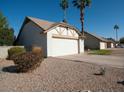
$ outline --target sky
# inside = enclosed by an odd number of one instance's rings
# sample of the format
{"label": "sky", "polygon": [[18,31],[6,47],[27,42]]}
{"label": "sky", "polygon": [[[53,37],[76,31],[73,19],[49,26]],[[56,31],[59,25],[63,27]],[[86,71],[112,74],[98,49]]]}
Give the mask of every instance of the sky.
{"label": "sky", "polygon": [[[124,37],[124,0],[92,0],[92,3],[90,7],[85,9],[85,18],[84,29],[89,32],[103,37],[108,38],[110,37],[115,38],[115,32],[113,28],[115,24],[118,24],[120,28],[118,31],[119,38],[120,37]],[[16,37],[17,36],[25,17],[28,16],[34,17],[50,21],[55,22],[59,22],[63,20],[63,12],[59,5],[60,1],[61,0],[0,0],[0,10],[7,18],[10,25],[10,27],[14,28],[15,32]],[[69,7],[67,11],[67,19],[68,23],[75,26],[79,29],[81,29],[80,18],[80,11],[72,5],[72,0],[69,0]]]}

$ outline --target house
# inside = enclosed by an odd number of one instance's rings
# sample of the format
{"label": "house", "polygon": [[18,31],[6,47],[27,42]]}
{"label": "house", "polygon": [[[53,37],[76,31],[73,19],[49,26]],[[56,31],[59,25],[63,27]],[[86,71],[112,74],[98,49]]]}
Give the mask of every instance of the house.
{"label": "house", "polygon": [[115,48],[116,44],[116,41],[112,38],[105,38],[108,40],[107,44],[107,48]]}
{"label": "house", "polygon": [[36,18],[30,17],[26,17],[20,31],[18,36],[15,42],[18,45],[24,45],[27,50],[30,50],[33,46],[37,46],[42,47],[44,54],[45,57],[52,56],[62,56],[67,55],[78,54],[84,52],[84,39],[82,35],[78,29],[77,28],[66,23],[60,22],[51,22],[43,20]]}
{"label": "house", "polygon": [[[98,36],[95,35],[88,32],[84,32],[84,33],[86,37],[85,42],[84,40],[85,49],[105,49],[109,46],[107,46],[108,42],[108,40],[102,37]],[[110,42],[110,44],[111,44],[111,43]]]}
{"label": "house", "polygon": [[115,42],[111,40],[108,40],[107,44],[107,48],[114,48],[115,46]]}

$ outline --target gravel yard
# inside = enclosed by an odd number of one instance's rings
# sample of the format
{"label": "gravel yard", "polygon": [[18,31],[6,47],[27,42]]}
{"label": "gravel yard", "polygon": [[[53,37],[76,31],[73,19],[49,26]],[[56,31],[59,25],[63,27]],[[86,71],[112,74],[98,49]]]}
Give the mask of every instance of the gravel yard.
{"label": "gravel yard", "polygon": [[[91,64],[79,61],[72,61],[56,58],[48,58],[44,60],[44,61],[38,69],[31,73],[20,74],[13,72],[13,68],[9,66],[13,66],[13,62],[12,61],[0,60],[0,91],[20,91],[18,92],[27,91],[31,92],[34,91],[53,91],[51,92],[58,91],[69,91],[67,92],[74,91],[87,91],[85,90],[94,91],[117,91],[121,92],[122,90],[124,93],[124,68],[120,68],[106,67],[105,66],[106,70],[105,76],[96,76],[93,74],[99,70],[101,66],[95,64]],[[9,71],[5,70],[6,67],[11,68]]]}

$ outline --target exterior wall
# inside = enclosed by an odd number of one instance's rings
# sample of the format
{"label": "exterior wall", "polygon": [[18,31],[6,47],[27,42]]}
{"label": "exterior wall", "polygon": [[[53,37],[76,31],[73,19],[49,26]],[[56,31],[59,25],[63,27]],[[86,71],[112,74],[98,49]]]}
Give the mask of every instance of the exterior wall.
{"label": "exterior wall", "polygon": [[115,44],[112,42],[107,42],[107,48],[115,48]]}
{"label": "exterior wall", "polygon": [[84,39],[81,39],[79,40],[80,44],[80,53],[84,53]]}
{"label": "exterior wall", "polygon": [[91,35],[85,33],[86,39],[85,38],[84,43],[85,49],[100,49],[100,44],[99,43],[100,41]]}
{"label": "exterior wall", "polygon": [[112,43],[111,42],[107,42],[107,48],[111,48],[112,46],[111,47]]}
{"label": "exterior wall", "polygon": [[26,24],[23,28],[21,32],[21,34],[19,38],[18,43],[20,45],[24,45],[28,51],[29,50],[33,47],[31,46],[35,46],[42,47],[44,51],[42,52],[44,52],[44,56],[47,56],[47,40],[46,36],[48,35],[42,34],[40,33],[42,32],[41,28],[40,28],[32,22],[30,22]]}
{"label": "exterior wall", "polygon": [[106,49],[107,47],[107,43],[103,42],[100,42],[100,49]]}
{"label": "exterior wall", "polygon": [[[47,57],[48,56],[61,56],[65,55],[78,54],[78,52],[85,52],[84,51],[84,40],[79,40],[78,42],[78,36],[79,36],[77,32],[75,30],[68,28],[60,27],[56,27],[47,32],[47,34],[39,34],[42,32],[41,28],[40,28],[32,22],[30,22],[26,24],[23,28],[20,35],[18,42],[19,45],[24,45],[28,51],[29,50],[33,47],[31,46],[37,46],[42,47],[44,51],[44,55]],[[56,35],[60,36],[64,36],[64,38],[58,38],[52,37]],[[80,51],[79,50],[80,47]],[[81,44],[78,44],[79,43]]]}
{"label": "exterior wall", "polygon": [[[82,48],[81,49],[81,52],[85,51],[84,50],[84,44],[83,40],[80,41],[81,45],[79,47],[78,44],[78,38],[77,40],[75,39],[68,39],[64,38],[66,39],[59,38],[55,38],[51,37],[55,34],[58,34],[56,31],[57,28],[59,32],[60,29],[63,30],[66,28],[62,27],[58,27],[48,32],[47,33],[47,42],[48,48],[47,46],[48,50],[48,56],[62,56],[67,55],[78,54],[78,47]],[[67,28],[65,31],[64,30],[62,35],[65,36],[70,37],[72,35],[70,31],[71,30],[73,29],[68,29],[68,30],[67,32]],[[75,37],[78,37],[78,35],[76,32]],[[67,35],[68,33],[68,36]]]}
{"label": "exterior wall", "polygon": [[107,48],[114,48],[114,43],[110,42],[107,43]]}
{"label": "exterior wall", "polygon": [[[5,59],[8,57],[8,50],[11,48],[16,46],[1,46],[0,46],[0,58]],[[22,47],[23,48],[25,46],[17,46],[18,47]]]}

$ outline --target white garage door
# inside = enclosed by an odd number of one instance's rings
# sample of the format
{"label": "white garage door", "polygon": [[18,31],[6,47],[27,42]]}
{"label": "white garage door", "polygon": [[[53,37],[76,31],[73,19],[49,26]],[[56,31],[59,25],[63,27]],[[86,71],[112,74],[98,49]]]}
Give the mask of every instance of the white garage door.
{"label": "white garage door", "polygon": [[67,55],[78,54],[78,41],[76,40],[66,39],[52,38],[52,56],[62,56]]}
{"label": "white garage door", "polygon": [[107,48],[107,44],[104,42],[100,42],[100,49],[106,49]]}

